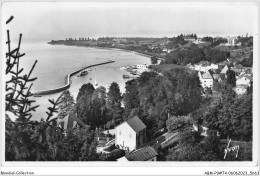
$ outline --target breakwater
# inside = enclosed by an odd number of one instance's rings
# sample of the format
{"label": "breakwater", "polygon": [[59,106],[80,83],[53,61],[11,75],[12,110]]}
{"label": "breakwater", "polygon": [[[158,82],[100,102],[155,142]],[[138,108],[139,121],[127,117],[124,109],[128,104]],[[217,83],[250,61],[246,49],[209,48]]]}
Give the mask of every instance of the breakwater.
{"label": "breakwater", "polygon": [[66,81],[66,85],[63,86],[58,88],[47,90],[42,90],[34,92],[34,95],[38,95],[36,96],[42,95],[46,95],[60,92],[66,90],[70,87],[71,83],[71,76],[73,76],[77,74],[83,70],[89,68],[101,65],[103,65],[115,62],[116,61],[110,60],[109,61],[96,64],[90,65],[86,67],[82,68],[71,73],[66,76],[67,77]]}

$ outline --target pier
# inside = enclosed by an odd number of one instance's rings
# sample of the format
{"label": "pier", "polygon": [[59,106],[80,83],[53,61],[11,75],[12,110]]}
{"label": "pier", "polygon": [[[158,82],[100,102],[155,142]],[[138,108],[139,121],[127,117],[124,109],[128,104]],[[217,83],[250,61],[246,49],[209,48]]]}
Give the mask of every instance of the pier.
{"label": "pier", "polygon": [[38,96],[51,94],[60,92],[66,90],[70,87],[71,83],[71,77],[75,75],[85,69],[101,65],[103,65],[115,62],[114,60],[109,60],[109,61],[96,64],[87,66],[87,67],[82,68],[71,73],[67,75],[67,84],[61,87],[53,89],[47,90],[36,91],[34,94],[34,95]]}

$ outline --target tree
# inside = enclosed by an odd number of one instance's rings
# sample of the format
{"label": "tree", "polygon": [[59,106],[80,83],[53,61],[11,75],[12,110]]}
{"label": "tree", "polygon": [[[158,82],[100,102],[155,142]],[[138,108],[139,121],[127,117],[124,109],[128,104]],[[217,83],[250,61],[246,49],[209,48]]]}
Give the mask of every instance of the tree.
{"label": "tree", "polygon": [[251,53],[249,57],[250,58],[245,58],[242,60],[240,64],[244,66],[245,67],[252,67],[253,65],[253,53]]}
{"label": "tree", "polygon": [[152,56],[151,59],[151,63],[153,64],[157,64],[158,62],[158,58],[156,56]]}
{"label": "tree", "polygon": [[88,84],[83,84],[79,90],[76,101],[77,101],[81,98],[84,97],[88,97],[92,95],[95,89],[93,85],[90,83],[86,83]]}
{"label": "tree", "polygon": [[186,116],[172,116],[168,118],[166,122],[166,125],[167,129],[169,132],[180,128],[186,125],[190,125],[190,117]]}
{"label": "tree", "polygon": [[107,96],[107,106],[109,119],[112,120],[114,126],[118,124],[123,121],[122,117],[123,109],[121,106],[122,98],[123,98],[120,91],[119,85],[116,83],[114,82],[110,84],[109,90]]}
{"label": "tree", "polygon": [[121,106],[122,97],[119,86],[116,82],[112,82],[109,88],[109,90],[107,96],[107,101],[108,107],[110,107],[114,106],[114,105],[122,107]]}
{"label": "tree", "polygon": [[236,75],[234,71],[232,70],[227,70],[226,74],[227,76],[227,78],[226,83],[232,86],[233,87],[237,86],[236,85]]}
{"label": "tree", "polygon": [[104,124],[107,122],[107,117],[106,98],[107,98],[106,89],[103,87],[99,87],[96,89],[94,89],[93,85],[90,83],[82,85],[82,86],[79,91],[77,98],[76,107],[76,112],[79,118],[83,120],[86,124],[90,125],[92,129]]}
{"label": "tree", "polygon": [[[199,107],[202,99],[201,95],[202,89],[198,76],[194,73],[189,73],[187,70],[179,68],[174,68],[169,70],[165,70],[161,76],[154,72],[143,72],[137,80],[137,83],[133,90],[137,91],[131,96],[136,98],[137,106],[132,108],[129,110],[137,115],[144,121],[147,126],[147,130],[149,134],[153,134],[160,129],[166,126],[166,121],[168,117],[168,114],[178,116],[186,115]],[[129,112],[127,105],[126,107],[126,112]]]}
{"label": "tree", "polygon": [[[96,150],[96,142],[93,135],[87,138],[87,134],[91,134],[91,131],[83,132],[82,135],[74,134],[70,139],[70,134],[65,136],[61,128],[57,127],[56,118],[53,118],[54,114],[58,111],[59,104],[61,103],[61,97],[65,97],[64,92],[59,96],[57,100],[48,100],[53,105],[47,109],[47,117],[39,121],[31,121],[32,116],[31,112],[36,110],[38,106],[34,106],[35,101],[30,99],[33,94],[30,91],[32,84],[28,87],[28,83],[32,82],[37,78],[31,78],[31,75],[37,62],[36,60],[28,74],[23,73],[24,69],[20,67],[19,68],[20,58],[26,54],[20,54],[21,39],[22,35],[20,35],[18,47],[15,49],[11,50],[9,31],[7,31],[7,38],[8,50],[6,56],[7,60],[6,63],[6,72],[7,78],[11,78],[6,82],[6,93],[5,130],[5,161],[58,161],[79,160],[81,155],[85,154],[83,160],[98,160]],[[15,117],[15,120],[11,120],[10,116]],[[11,17],[7,22],[7,25],[12,19]],[[91,143],[90,147],[87,146]],[[73,133],[76,131],[70,131]],[[80,150],[77,150],[79,146]],[[83,152],[84,149],[87,152]]]}
{"label": "tree", "polygon": [[74,113],[75,109],[75,102],[73,97],[70,92],[71,91],[65,90],[61,98],[61,103],[59,105],[59,118],[63,118],[69,114],[70,112],[73,113]]}
{"label": "tree", "polygon": [[106,104],[106,97],[107,99],[106,91],[105,87],[99,86],[93,93],[91,103],[90,115],[89,124],[94,127],[98,127],[101,125],[105,124],[107,117],[106,118],[107,113]]}
{"label": "tree", "polygon": [[165,62],[167,64],[171,64],[186,65],[190,63],[192,64],[197,63],[203,60],[205,60],[205,54],[202,48],[200,48],[195,44],[191,44],[191,46],[187,49],[177,49],[174,51],[166,55]]}
{"label": "tree", "polygon": [[214,49],[207,47],[205,50],[206,56],[206,60],[213,63],[217,63],[225,61],[228,55],[228,53],[229,52],[221,51],[218,49]]}
{"label": "tree", "polygon": [[139,107],[140,106],[139,97],[139,93],[137,85],[137,82],[134,78],[133,80],[127,81],[126,84],[125,88],[126,90],[123,96],[123,100],[125,109],[125,117],[128,117],[130,114],[131,110],[132,110]]}
{"label": "tree", "polygon": [[[37,62],[36,60],[33,65],[28,74],[24,74],[24,69],[20,67],[20,59],[26,54],[19,54],[21,53],[20,49],[21,45],[22,34],[20,34],[18,45],[18,47],[14,49],[11,48],[9,30],[7,30],[7,42],[8,48],[6,52],[6,68],[5,72],[8,79],[6,83],[5,108],[5,153],[6,161],[29,161],[47,159],[51,159],[48,147],[46,142],[45,133],[46,129],[55,119],[52,118],[54,114],[58,110],[57,107],[59,103],[60,97],[55,101],[53,100],[48,100],[53,106],[48,108],[47,115],[46,119],[39,122],[30,120],[32,116],[31,112],[37,110],[38,105],[33,104],[36,102],[30,98],[34,95],[31,92],[32,82],[38,78],[32,78],[31,75]],[[12,17],[5,23],[7,24],[14,18]],[[15,121],[11,120],[10,116],[15,117]]]}
{"label": "tree", "polygon": [[213,38],[208,36],[207,37],[203,37],[202,40],[202,41],[207,42],[213,42]]}
{"label": "tree", "polygon": [[223,151],[221,147],[220,138],[217,136],[215,131],[213,132],[209,132],[208,136],[203,139],[198,133],[194,132],[186,132],[180,135],[179,139],[179,143],[174,151],[170,151],[170,153],[167,157],[168,162],[169,161],[220,161],[223,159],[222,152]]}
{"label": "tree", "polygon": [[93,94],[95,89],[91,83],[87,83],[89,84],[83,84],[79,90],[77,97],[76,106],[75,108],[78,118],[82,119],[85,123],[90,125],[91,121],[94,117],[92,117],[93,113],[92,105],[91,103]]}
{"label": "tree", "polygon": [[251,94],[238,98],[235,93],[232,89],[232,87],[228,85],[224,85],[221,92],[222,92],[218,102],[215,106],[210,107],[208,113],[205,114],[203,118],[204,120],[204,124],[211,129],[219,131],[222,138],[231,138],[234,140],[244,140],[248,141],[252,140],[252,96]]}

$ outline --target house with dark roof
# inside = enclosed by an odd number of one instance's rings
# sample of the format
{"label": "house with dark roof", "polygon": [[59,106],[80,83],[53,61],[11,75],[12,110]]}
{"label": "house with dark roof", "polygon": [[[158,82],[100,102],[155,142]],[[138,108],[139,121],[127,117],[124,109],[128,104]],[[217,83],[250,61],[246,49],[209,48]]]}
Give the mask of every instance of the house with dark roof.
{"label": "house with dark roof", "polygon": [[218,82],[222,82],[226,79],[226,75],[222,73],[219,74]]}
{"label": "house with dark roof", "polygon": [[129,153],[123,157],[118,159],[119,162],[126,161],[155,161],[157,160],[157,156],[158,154],[152,147],[148,146],[148,147],[141,148],[133,151]]}
{"label": "house with dark roof", "polygon": [[69,113],[68,115],[61,119],[62,118],[58,118],[57,123],[59,127],[63,128],[65,132],[67,132],[72,129],[80,127],[85,128],[89,127],[83,122],[83,121],[78,118],[77,118],[75,114]]}
{"label": "house with dark roof", "polygon": [[127,151],[131,151],[140,148],[146,141],[146,125],[136,116],[116,126],[115,131],[115,145],[119,148]]}

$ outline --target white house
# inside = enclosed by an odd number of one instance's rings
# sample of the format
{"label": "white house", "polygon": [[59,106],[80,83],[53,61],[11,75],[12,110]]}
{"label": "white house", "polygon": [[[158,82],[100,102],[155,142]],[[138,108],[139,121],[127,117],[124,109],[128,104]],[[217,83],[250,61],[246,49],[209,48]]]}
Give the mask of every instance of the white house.
{"label": "white house", "polygon": [[207,70],[207,66],[204,66],[200,64],[195,64],[195,70],[201,72],[206,72]]}
{"label": "white house", "polygon": [[235,90],[236,94],[241,95],[248,93],[247,92],[247,90],[248,86],[246,85],[237,85],[235,88]]}
{"label": "white house", "polygon": [[233,45],[237,44],[237,37],[226,37],[226,38],[228,41],[226,45]]}
{"label": "white house", "polygon": [[118,159],[119,162],[132,161],[157,161],[157,157],[158,153],[151,147],[149,146],[147,147],[141,148],[137,150],[135,150],[131,152],[123,157]]}
{"label": "white house", "polygon": [[115,129],[115,145],[124,150],[131,151],[140,148],[146,141],[146,125],[136,116],[118,125]]}
{"label": "white house", "polygon": [[210,63],[212,64],[209,66],[208,65],[208,70],[211,69],[218,69],[219,68],[217,64]]}
{"label": "white house", "polygon": [[216,64],[211,63],[210,65],[210,63],[206,61],[204,62],[199,64],[195,64],[194,70],[195,69],[197,71],[206,72],[207,70],[214,69],[218,69],[219,68],[217,64]]}
{"label": "white house", "polygon": [[213,84],[213,77],[209,70],[208,70],[204,73],[198,72],[199,78],[201,82],[201,86],[204,88],[209,87],[207,88],[212,88]]}
{"label": "white house", "polygon": [[249,87],[250,85],[251,87],[252,76],[246,75],[244,75],[240,77],[236,80],[236,85],[245,85]]}

